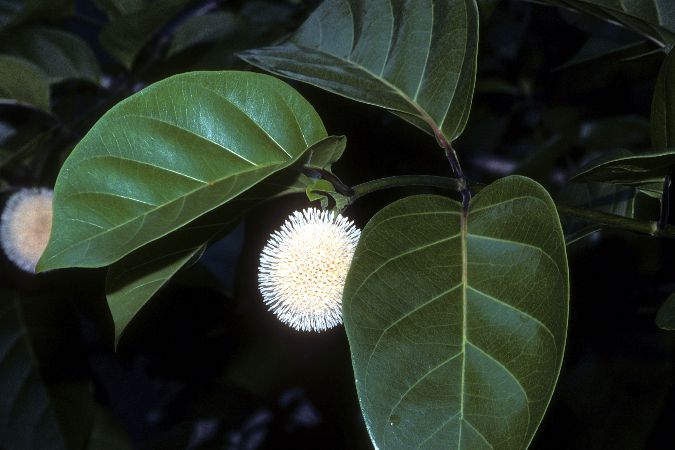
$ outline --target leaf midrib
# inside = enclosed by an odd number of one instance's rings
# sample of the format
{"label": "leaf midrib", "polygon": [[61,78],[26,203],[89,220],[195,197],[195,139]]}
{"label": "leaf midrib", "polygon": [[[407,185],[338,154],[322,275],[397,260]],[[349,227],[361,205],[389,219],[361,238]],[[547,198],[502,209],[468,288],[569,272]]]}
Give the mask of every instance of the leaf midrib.
{"label": "leaf midrib", "polygon": [[461,279],[462,289],[462,342],[461,347],[462,363],[460,383],[459,427],[457,449],[461,449],[463,424],[464,418],[465,388],[466,360],[467,328],[467,295],[468,271],[468,253],[467,246],[468,224],[468,211],[463,209],[460,217],[461,237],[462,273]]}

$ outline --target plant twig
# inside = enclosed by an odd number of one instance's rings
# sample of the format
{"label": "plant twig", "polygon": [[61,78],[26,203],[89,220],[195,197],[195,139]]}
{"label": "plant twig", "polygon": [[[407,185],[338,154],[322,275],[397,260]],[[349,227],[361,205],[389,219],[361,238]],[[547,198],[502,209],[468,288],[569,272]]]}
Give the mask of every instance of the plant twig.
{"label": "plant twig", "polygon": [[434,128],[434,133],[440,146],[444,149],[446,156],[450,165],[453,177],[461,183],[460,191],[462,198],[462,204],[464,215],[468,214],[469,205],[472,194],[467,185],[467,181],[460,164],[456,153],[450,142],[448,142],[439,129]]}

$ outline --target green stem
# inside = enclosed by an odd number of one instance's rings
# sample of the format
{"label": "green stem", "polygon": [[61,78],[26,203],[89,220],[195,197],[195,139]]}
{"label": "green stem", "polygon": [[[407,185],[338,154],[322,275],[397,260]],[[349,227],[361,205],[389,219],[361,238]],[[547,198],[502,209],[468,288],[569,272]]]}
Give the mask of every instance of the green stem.
{"label": "green stem", "polygon": [[602,225],[608,228],[618,229],[636,232],[658,237],[675,238],[675,226],[670,225],[660,228],[658,221],[645,221],[637,219],[615,215],[598,211],[558,204],[557,206],[558,212],[589,220]]}
{"label": "green stem", "polygon": [[383,178],[369,181],[353,187],[353,194],[350,199],[350,204],[358,199],[373,192],[391,188],[402,187],[421,186],[433,187],[460,192],[465,187],[459,179],[439,176],[423,175],[403,175]]}

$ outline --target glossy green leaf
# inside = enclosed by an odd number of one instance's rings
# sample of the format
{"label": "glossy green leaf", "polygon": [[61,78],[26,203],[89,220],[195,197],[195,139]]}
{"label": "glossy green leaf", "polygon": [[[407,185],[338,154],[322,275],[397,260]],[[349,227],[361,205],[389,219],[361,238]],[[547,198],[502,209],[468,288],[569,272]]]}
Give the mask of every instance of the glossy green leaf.
{"label": "glossy green leaf", "polygon": [[140,51],[148,44],[157,33],[192,0],[163,0],[150,3],[140,9],[136,9],[137,5],[130,5],[135,7],[127,14],[116,17],[102,29],[100,37],[101,44],[107,51],[127,68],[131,67]]}
{"label": "glossy green leaf", "polygon": [[440,139],[451,141],[461,134],[468,118],[475,81],[478,28],[478,13],[475,0],[416,0],[405,2],[386,0],[353,1],[343,0],[325,0],[307,20],[293,37],[281,45],[246,51],[239,56],[248,62],[276,74],[300,80],[352,99],[386,108]]}
{"label": "glossy green leaf", "polygon": [[499,180],[480,191],[471,202],[467,219],[459,203],[446,197],[430,195],[409,197],[389,205],[375,215],[364,229],[348,275],[343,298],[344,321],[351,348],[357,391],[367,427],[375,447],[383,450],[402,449],[525,449],[532,439],[548,405],[559,373],[565,344],[568,313],[568,272],[564,241],[555,206],[544,188],[528,178],[516,176]]}
{"label": "glossy green leaf", "polygon": [[45,111],[49,111],[49,106],[50,94],[48,81],[44,73],[36,66],[22,59],[6,55],[0,55],[0,99],[8,99],[32,105]]}
{"label": "glossy green leaf", "polygon": [[661,306],[657,312],[656,321],[657,326],[663,329],[668,330],[675,330],[675,294],[671,294]]}
{"label": "glossy green leaf", "polygon": [[326,180],[319,179],[307,186],[306,191],[307,198],[311,202],[319,200],[326,198],[325,192],[326,193],[335,191],[333,184]]}
{"label": "glossy green leaf", "polygon": [[630,1],[622,0],[536,0],[542,3],[546,3],[574,9],[584,13],[593,15],[605,20],[620,24],[644,36],[661,45],[670,48],[675,44],[675,3],[670,0],[634,0]]}
{"label": "glossy green leaf", "polygon": [[54,221],[50,241],[39,263],[39,270],[67,267],[96,267],[110,264],[134,250],[179,228],[211,210],[229,201],[275,172],[297,161],[308,147],[327,136],[323,124],[311,105],[288,85],[273,77],[247,72],[195,72],[175,76],[157,83],[118,104],[102,117],[79,143],[63,165],[55,186],[54,203]]}
{"label": "glossy green leaf", "polygon": [[59,368],[65,361],[63,349],[72,343],[68,338],[69,329],[77,327],[76,317],[64,314],[68,305],[54,298],[20,299],[16,294],[1,292],[0,297],[0,403],[0,440],[3,448],[15,450],[32,449],[83,449],[91,430],[90,410],[94,407],[88,384],[72,380],[69,384],[59,383],[61,377],[52,375],[52,382],[46,377],[54,366],[59,370],[77,371],[77,367]]}
{"label": "glossy green leaf", "polygon": [[340,159],[346,148],[347,140],[345,136],[330,136],[318,142],[309,149],[307,153],[307,157],[303,165],[310,168],[316,168],[330,171],[333,163],[334,163]]}
{"label": "glossy green leaf", "polygon": [[675,148],[675,53],[670,53],[664,60],[659,73],[652,100],[650,123],[651,127],[651,134],[652,146],[658,150],[662,150],[668,148]]}
{"label": "glossy green leaf", "polygon": [[232,34],[238,29],[239,21],[236,15],[225,11],[216,12],[199,16],[193,16],[189,18],[177,28],[168,51],[168,55],[170,56],[197,45],[215,41],[226,37]]}
{"label": "glossy green leaf", "polygon": [[29,27],[13,31],[11,40],[0,40],[0,53],[8,54],[25,59],[41,69],[48,77],[50,82],[57,82],[71,78],[86,80],[97,83],[100,77],[100,69],[93,53],[85,42],[74,34],[55,29],[40,27]]}

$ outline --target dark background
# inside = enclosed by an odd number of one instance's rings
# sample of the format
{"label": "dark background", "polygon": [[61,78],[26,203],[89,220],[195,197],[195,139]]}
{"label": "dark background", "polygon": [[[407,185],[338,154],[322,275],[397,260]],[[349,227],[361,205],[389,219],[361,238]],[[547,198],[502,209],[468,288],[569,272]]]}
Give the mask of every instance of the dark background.
{"label": "dark background", "polygon": [[[4,259],[1,263],[0,285],[34,299],[36,309],[54,308],[64,337],[53,338],[58,349],[47,356],[45,378],[90,380],[96,400],[110,410],[137,449],[372,449],[359,411],[346,336],[342,327],[318,334],[294,332],[265,310],[256,286],[258,256],[270,232],[277,228],[291,211],[306,206],[306,198],[294,195],[259,207],[229,236],[211,247],[200,262],[183,271],[148,304],[134,321],[115,352],[112,345],[113,327],[105,302],[103,270],[68,270],[36,276],[22,274]],[[651,54],[628,62],[612,55],[566,66],[592,38],[623,44],[640,38],[616,26],[570,12],[516,0],[502,0],[493,12],[482,17],[477,88],[468,128],[455,146],[470,181],[483,184],[513,172],[536,178],[555,195],[580,166],[593,157],[618,149],[645,150],[649,148],[649,114],[654,84],[663,54]],[[614,231],[598,233],[570,246],[571,312],[567,347],[559,384],[531,449],[672,449],[675,441],[674,334],[655,327],[656,308],[675,290],[675,241]],[[356,103],[309,86],[291,82],[317,109],[330,134],[345,134],[348,139],[347,151],[333,170],[348,185],[397,174],[448,174],[448,164],[433,138],[380,109]],[[233,50],[269,43],[297,27],[317,2],[257,2],[249,32],[151,64],[136,81],[136,88],[171,74],[197,69],[247,68],[232,56]],[[87,85],[68,82],[57,86],[52,99],[61,116],[78,119],[70,133],[57,133],[45,154],[28,165],[2,169],[1,175],[10,186],[53,185],[63,154],[113,102],[129,92],[112,93]],[[362,227],[377,210],[397,198],[420,190],[401,189],[373,194],[348,209],[347,214]],[[96,27],[69,18],[62,25],[86,38],[96,50],[113,84],[128,76],[98,46]],[[0,105],[0,120],[28,129],[45,127],[38,112]],[[217,8],[250,14],[246,1],[198,2],[193,11],[210,2]],[[78,13],[100,21],[105,17],[85,0],[78,2]],[[66,296],[61,310],[47,299]],[[83,118],[77,116],[89,107],[96,111]]]}

